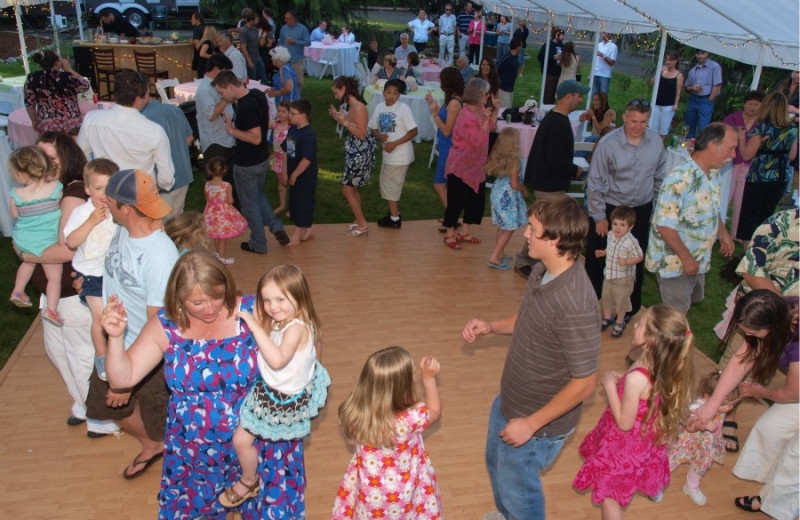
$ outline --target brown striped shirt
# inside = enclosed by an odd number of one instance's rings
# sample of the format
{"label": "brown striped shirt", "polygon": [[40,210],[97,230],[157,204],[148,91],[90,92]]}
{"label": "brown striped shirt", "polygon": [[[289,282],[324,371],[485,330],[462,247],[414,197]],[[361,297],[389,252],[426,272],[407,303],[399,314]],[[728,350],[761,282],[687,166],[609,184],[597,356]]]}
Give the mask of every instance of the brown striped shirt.
{"label": "brown striped shirt", "polygon": [[[533,269],[518,313],[501,381],[501,412],[507,420],[519,417],[526,417],[541,409],[573,379],[588,378],[598,370],[601,341],[600,334],[600,313],[598,300],[583,266],[577,263],[546,284],[541,283],[546,268],[540,262]],[[569,433],[577,424],[581,406],[579,405],[540,429],[535,436],[557,436]]]}

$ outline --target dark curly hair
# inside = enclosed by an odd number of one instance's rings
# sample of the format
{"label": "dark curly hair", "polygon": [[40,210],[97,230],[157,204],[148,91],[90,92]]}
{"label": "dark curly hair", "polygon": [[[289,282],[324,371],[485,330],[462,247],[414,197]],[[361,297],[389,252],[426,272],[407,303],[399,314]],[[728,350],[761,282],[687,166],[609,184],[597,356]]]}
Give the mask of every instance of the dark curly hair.
{"label": "dark curly hair", "polygon": [[463,96],[465,86],[463,77],[460,71],[454,67],[445,67],[440,74],[440,86],[445,94],[445,100],[444,104],[446,105],[454,98]]}

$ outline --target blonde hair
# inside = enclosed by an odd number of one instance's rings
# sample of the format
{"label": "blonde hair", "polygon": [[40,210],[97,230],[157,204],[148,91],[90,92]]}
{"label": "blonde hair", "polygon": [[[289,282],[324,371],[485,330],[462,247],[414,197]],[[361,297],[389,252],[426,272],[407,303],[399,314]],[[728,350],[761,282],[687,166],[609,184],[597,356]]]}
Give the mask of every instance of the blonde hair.
{"label": "blonde hair", "polygon": [[203,33],[201,37],[201,41],[205,41],[207,40],[211,42],[211,47],[209,50],[209,54],[213,53],[213,50],[216,45],[217,32],[214,26],[210,25],[206,25],[204,29]]}
{"label": "blonde hair", "polygon": [[655,443],[664,444],[679,432],[679,425],[690,403],[693,384],[693,366],[691,354],[695,342],[685,315],[673,308],[665,305],[656,305],[649,309],[641,326],[645,326],[645,343],[641,361],[644,367],[648,369],[653,386],[647,404],[648,410],[643,420],[642,433],[651,428]]}
{"label": "blonde hair", "polygon": [[791,123],[788,117],[788,102],[786,96],[781,92],[777,91],[771,93],[764,98],[759,109],[758,118],[759,121],[767,121],[773,126],[780,128],[784,128],[789,127]]}
{"label": "blonde hair", "polygon": [[485,168],[486,174],[497,178],[509,176],[514,171],[518,172],[519,164],[519,132],[517,129],[508,127],[501,130],[489,155]]}
{"label": "blonde hair", "polygon": [[37,146],[32,145],[22,147],[12,152],[9,157],[8,164],[9,168],[14,176],[24,174],[28,176],[32,179],[41,180],[47,182],[57,177],[58,172],[54,162],[50,160],[43,150]]}
{"label": "blonde hair", "polygon": [[97,158],[87,163],[83,170],[83,177],[84,183],[88,185],[92,176],[99,175],[109,177],[120,170],[119,166],[114,162],[105,158]]}
{"label": "blonde hair", "polygon": [[181,331],[190,328],[189,317],[183,310],[183,301],[196,285],[204,293],[212,298],[224,298],[224,307],[228,312],[228,316],[232,315],[235,309],[237,297],[235,282],[232,276],[225,266],[213,254],[202,251],[190,251],[180,257],[173,268],[168,281],[165,293],[164,306],[166,318],[176,323]]}
{"label": "blonde hair", "polygon": [[211,241],[207,234],[204,218],[203,214],[196,211],[186,211],[168,221],[165,225],[165,231],[178,249],[180,251],[184,249],[189,250],[210,250]]}
{"label": "blonde hair", "polygon": [[374,353],[367,360],[352,391],[340,406],[338,411],[339,419],[348,438],[358,444],[375,447],[394,447],[395,415],[415,405],[419,400],[414,382],[414,365],[412,356],[405,348],[393,346]]}
{"label": "blonde hair", "polygon": [[273,282],[283,293],[291,298],[295,303],[297,315],[311,330],[316,341],[320,339],[321,333],[320,322],[313,305],[307,280],[299,267],[293,264],[282,264],[273,268],[259,279],[256,298],[257,302],[255,315],[265,328],[271,329],[275,324],[264,310],[264,302],[262,294],[262,290],[269,282]]}

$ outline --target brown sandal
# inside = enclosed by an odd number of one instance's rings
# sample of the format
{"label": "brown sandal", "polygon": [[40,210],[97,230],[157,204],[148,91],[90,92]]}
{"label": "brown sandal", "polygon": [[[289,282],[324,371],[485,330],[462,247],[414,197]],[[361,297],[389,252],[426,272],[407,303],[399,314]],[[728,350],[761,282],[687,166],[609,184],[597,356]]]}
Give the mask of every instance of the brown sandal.
{"label": "brown sandal", "polygon": [[260,491],[260,478],[257,477],[254,483],[250,485],[243,482],[240,477],[238,482],[244,486],[248,490],[245,494],[241,496],[233,490],[234,485],[227,487],[219,497],[220,504],[227,508],[234,508],[239,506],[246,500],[258,496]]}

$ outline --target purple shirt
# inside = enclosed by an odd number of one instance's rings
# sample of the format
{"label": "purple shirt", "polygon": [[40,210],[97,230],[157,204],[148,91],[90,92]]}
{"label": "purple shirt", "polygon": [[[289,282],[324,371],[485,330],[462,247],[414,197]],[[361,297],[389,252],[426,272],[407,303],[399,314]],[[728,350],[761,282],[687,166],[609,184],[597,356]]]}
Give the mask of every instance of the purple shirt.
{"label": "purple shirt", "polygon": [[[745,144],[749,141],[750,137],[749,134],[750,130],[754,127],[757,122],[755,119],[750,127],[747,128],[743,117],[743,111],[739,110],[726,116],[723,122],[735,128],[746,128]],[[749,166],[752,161],[745,161],[742,157],[739,145],[737,144],[735,157],[733,160],[733,165],[744,164]]]}

